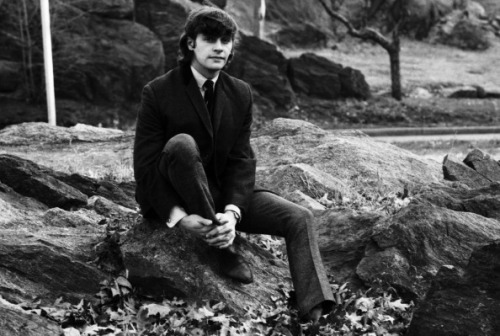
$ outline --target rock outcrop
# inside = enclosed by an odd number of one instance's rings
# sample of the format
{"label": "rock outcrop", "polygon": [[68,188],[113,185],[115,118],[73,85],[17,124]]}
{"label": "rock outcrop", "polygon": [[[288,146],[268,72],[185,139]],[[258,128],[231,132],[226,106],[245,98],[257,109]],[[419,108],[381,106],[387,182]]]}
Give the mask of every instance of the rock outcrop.
{"label": "rock outcrop", "polygon": [[500,241],[477,249],[473,254],[464,272],[461,272],[452,266],[443,266],[439,272],[424,300],[415,313],[408,332],[408,336],[457,336],[461,335],[480,336],[494,336],[500,334],[500,322],[498,318],[498,312],[500,308]]}
{"label": "rock outcrop", "polygon": [[311,96],[327,99],[337,99],[341,97],[350,97],[362,99],[368,99],[370,96],[370,88],[363,75],[360,71],[334,63],[323,57],[310,53],[304,53],[300,57],[290,59],[288,72],[291,83],[295,91]]}
{"label": "rock outcrop", "polygon": [[[460,316],[470,305],[476,305],[483,314],[483,324],[492,330],[497,327],[490,317],[500,301],[494,294],[497,274],[495,263],[488,269],[486,260],[496,260],[500,233],[500,183],[496,181],[496,161],[475,149],[460,166],[472,171],[486,179],[480,184],[471,184],[468,175],[455,173],[454,181],[446,181],[442,165],[388,144],[375,141],[360,132],[341,131],[329,132],[303,121],[277,118],[251,140],[258,159],[257,183],[311,209],[315,215],[321,253],[328,273],[339,282],[348,282],[352,287],[363,288],[382,281],[392,286],[406,299],[424,303],[416,319],[425,320],[441,303],[441,298],[451,297],[450,302],[461,302],[456,313],[448,309],[444,316]],[[220,276],[218,266],[209,249],[178,227],[171,230],[156,222],[143,220],[139,217],[133,197],[133,182],[122,183],[63,173],[10,154],[1,154],[0,159],[0,294],[5,301],[16,304],[38,296],[49,302],[62,295],[69,300],[90,299],[98,290],[99,280],[111,277],[128,269],[129,279],[140,293],[156,297],[183,297],[189,299],[215,299],[224,301],[233,312],[242,315],[244,306],[257,308],[290,287],[287,265],[258,246],[239,236],[237,247],[254,268],[256,280],[253,284],[242,286]],[[78,135],[78,129],[49,128],[50,134],[43,140],[42,124],[17,126],[18,133],[32,131],[45,156],[56,155],[67,146],[84,156],[89,147],[132,148],[132,137],[103,141],[107,135],[87,132],[85,141],[63,142],[59,140]],[[1,150],[26,154],[31,145],[22,140],[22,134],[15,135],[14,126],[0,134]],[[443,286],[451,281],[441,282],[440,268],[449,264],[465,278],[456,278],[459,285]],[[446,324],[430,318],[415,335],[438,335]],[[465,325],[476,315],[463,318]],[[8,329],[17,324],[7,322]],[[461,291],[465,283],[469,291]]]}
{"label": "rock outcrop", "polygon": [[[54,72],[55,89],[58,100],[59,124],[64,125],[74,124],[78,119],[112,126],[132,117],[125,113],[135,114],[134,103],[139,100],[141,91],[145,83],[164,71],[164,53],[159,40],[149,29],[132,21],[133,1],[72,1],[63,5],[58,4],[52,5]],[[23,29],[30,29],[30,34],[20,35],[17,3],[3,2],[0,6],[0,32],[0,43],[5,46],[0,51],[1,68],[0,72],[1,82],[10,83],[1,90],[2,117],[0,127],[25,121],[43,121],[46,117],[45,107],[39,102],[44,101],[42,42],[39,27],[39,8],[28,1],[27,14],[31,19]],[[17,73],[18,79],[11,81],[13,70]],[[31,45],[28,51],[24,49],[27,44]],[[71,24],[65,25],[68,20]]]}

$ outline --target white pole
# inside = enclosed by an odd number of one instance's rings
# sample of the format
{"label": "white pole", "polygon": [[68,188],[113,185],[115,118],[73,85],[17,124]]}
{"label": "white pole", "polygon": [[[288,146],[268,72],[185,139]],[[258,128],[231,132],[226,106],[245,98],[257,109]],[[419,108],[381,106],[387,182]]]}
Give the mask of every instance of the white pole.
{"label": "white pole", "polygon": [[41,11],[42,31],[43,39],[44,61],[45,72],[46,88],[47,101],[48,117],[48,121],[50,125],[56,125],[55,95],[54,90],[53,63],[52,56],[52,47],[51,38],[50,23],[49,0],[41,0]]}

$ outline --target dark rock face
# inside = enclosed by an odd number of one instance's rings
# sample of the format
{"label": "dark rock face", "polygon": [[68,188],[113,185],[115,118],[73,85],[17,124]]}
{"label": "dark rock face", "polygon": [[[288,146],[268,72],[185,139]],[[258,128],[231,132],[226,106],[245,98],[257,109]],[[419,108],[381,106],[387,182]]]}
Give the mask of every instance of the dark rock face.
{"label": "dark rock face", "polygon": [[77,8],[85,12],[109,18],[119,19],[128,18],[132,17],[134,8],[134,0],[88,0],[84,1],[78,0],[69,0],[68,3]]}
{"label": "dark rock face", "polygon": [[272,255],[241,239],[237,240],[236,244],[237,248],[251,266],[254,273],[254,283],[247,285],[242,285],[231,280],[220,276],[218,263],[212,250],[196,238],[179,228],[168,230],[161,224],[144,221],[133,229],[127,236],[121,248],[125,267],[129,270],[129,278],[133,285],[145,294],[167,297],[186,297],[199,298],[203,297],[221,300],[227,303],[231,309],[238,313],[244,313],[243,302],[251,307],[258,308],[258,302],[253,299],[258,297],[261,303],[271,304],[270,297],[279,290],[278,284],[283,284],[288,288],[288,269],[284,263],[275,259]]}
{"label": "dark rock face", "polygon": [[328,15],[322,6],[319,2],[307,2],[299,0],[282,1],[278,0],[266,0],[266,18],[270,21],[276,22],[286,26],[290,24],[290,22],[310,24],[314,25],[318,29],[323,31],[330,32],[335,27],[335,23]]}
{"label": "dark rock face", "polygon": [[135,0],[135,13],[137,22],[147,27],[158,36],[163,46],[163,50],[165,57],[164,69],[167,70],[174,68],[177,64],[177,54],[179,38],[183,30],[184,24],[190,9],[195,5],[188,1],[181,1],[159,0],[149,1],[151,0]]}
{"label": "dark rock face", "polygon": [[253,36],[247,36],[241,33],[241,40],[236,52],[233,60],[228,69],[229,73],[248,82],[260,95],[268,99],[278,108],[287,109],[293,106],[295,102],[295,95],[286,74],[287,61],[283,55],[276,46],[270,43]]}
{"label": "dark rock face", "polygon": [[[164,60],[162,45],[153,33],[142,25],[123,19],[132,17],[133,1],[129,0],[120,1],[72,1],[63,5],[57,4],[51,7],[52,21],[55,87],[58,100],[58,123],[65,125],[71,125],[77,123],[70,110],[80,110],[77,115],[83,121],[112,126],[114,118],[117,122],[135,118],[134,104],[139,100],[142,87],[150,80],[163,72]],[[42,104],[45,100],[44,88],[41,33],[38,28],[30,32],[31,48],[23,53],[23,36],[19,36],[19,31],[16,4],[3,2],[0,6],[0,36],[0,44],[8,46],[0,50],[0,61],[4,65],[0,71],[0,77],[7,77],[9,85],[1,90],[4,94],[1,103],[4,107],[0,121],[0,126],[27,121],[46,121],[46,109]],[[39,27],[39,7],[29,5],[33,3],[28,1],[28,15],[33,18],[30,27]],[[11,71],[16,67],[11,63],[6,71],[5,62],[18,62],[24,60],[18,64],[17,80],[9,80]],[[92,112],[101,108],[108,113]],[[79,108],[71,109],[76,103]],[[28,62],[27,53],[32,60]],[[68,26],[63,22],[72,22]],[[25,112],[26,109],[31,109],[30,113]]]}
{"label": "dark rock face", "polygon": [[443,162],[443,168],[444,178],[450,181],[459,181],[472,188],[478,188],[488,186],[492,181],[480,174],[476,171],[468,166],[465,165],[450,158],[446,155]]}
{"label": "dark rock face", "polygon": [[414,315],[408,332],[409,336],[460,336],[464,335],[475,336],[492,336],[500,334],[500,322],[498,318],[498,312],[500,308],[500,243],[496,242],[478,249],[474,251],[462,276],[455,268],[444,267],[440,270],[428,293]]}
{"label": "dark rock face", "polygon": [[378,222],[374,228],[371,238],[375,246],[365,251],[365,257],[357,267],[357,273],[365,283],[381,278],[409,293],[415,293],[418,297],[422,297],[428,288],[429,282],[442,265],[454,265],[459,268],[464,268],[473,250],[500,238],[500,226],[498,221],[467,212],[457,212],[425,204],[415,204],[407,207],[392,217]]}
{"label": "dark rock face", "polygon": [[311,53],[306,53],[297,58],[292,58],[289,62],[289,77],[294,90],[312,96],[328,99],[336,99],[342,97],[352,97],[366,99],[370,96],[369,87],[361,72],[351,68],[343,68],[342,65],[336,64],[324,58]]}
{"label": "dark rock face", "polygon": [[21,72],[22,67],[21,63],[17,62],[10,61],[0,60],[0,93],[11,93],[16,92],[20,87],[22,82],[19,75]]}
{"label": "dark rock face", "polygon": [[359,70],[349,67],[345,67],[340,71],[341,92],[343,97],[351,97],[366,100],[371,96],[370,92],[370,88],[368,84],[365,79],[364,75]]}
{"label": "dark rock face", "polygon": [[33,162],[27,160],[23,160],[11,155],[0,155],[0,180],[9,186],[17,192],[24,195],[36,198],[42,196],[41,201],[45,204],[52,207],[60,207],[66,209],[86,205],[87,201],[86,195],[62,182],[50,176],[46,176],[42,169]]}
{"label": "dark rock face", "polygon": [[286,26],[270,36],[270,37],[277,45],[289,48],[293,48],[297,47],[302,48],[322,48],[326,47],[328,39],[328,35],[316,27],[309,23],[297,24]]}
{"label": "dark rock face", "polygon": [[491,181],[500,181],[500,166],[499,162],[494,160],[490,158],[490,156],[484,153],[478,149],[474,149],[474,150],[470,152],[464,160],[464,163]]}
{"label": "dark rock face", "polygon": [[481,24],[471,20],[467,19],[462,19],[455,25],[449,37],[446,41],[446,44],[452,45],[463,49],[470,50],[485,50],[489,48],[491,44],[486,31],[482,28]]}
{"label": "dark rock face", "polygon": [[0,304],[0,329],[2,333],[2,336],[37,336],[41,335],[48,336],[59,336],[63,334],[63,331],[56,323],[37,315],[25,312],[20,308],[13,308]]}

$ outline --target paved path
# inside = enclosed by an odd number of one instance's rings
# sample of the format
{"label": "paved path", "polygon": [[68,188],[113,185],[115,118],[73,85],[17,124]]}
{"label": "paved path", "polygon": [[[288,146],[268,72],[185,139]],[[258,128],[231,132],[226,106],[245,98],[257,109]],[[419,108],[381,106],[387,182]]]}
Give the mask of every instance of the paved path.
{"label": "paved path", "polygon": [[379,141],[390,142],[404,142],[423,141],[446,140],[451,140],[476,141],[481,140],[485,141],[492,140],[500,140],[500,133],[487,133],[485,134],[443,134],[421,135],[404,135],[382,136],[372,136],[375,140]]}

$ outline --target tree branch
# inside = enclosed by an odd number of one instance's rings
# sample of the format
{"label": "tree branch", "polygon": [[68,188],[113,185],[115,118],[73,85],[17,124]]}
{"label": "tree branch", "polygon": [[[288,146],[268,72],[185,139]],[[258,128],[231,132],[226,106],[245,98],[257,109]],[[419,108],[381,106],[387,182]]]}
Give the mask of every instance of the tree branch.
{"label": "tree branch", "polygon": [[390,51],[395,47],[391,41],[389,40],[379,32],[371,28],[364,28],[361,30],[357,30],[352,24],[349,20],[339,13],[334,11],[329,8],[324,0],[318,0],[322,5],[326,11],[329,16],[338,21],[339,21],[347,28],[350,35],[361,39],[374,41],[388,51]]}

